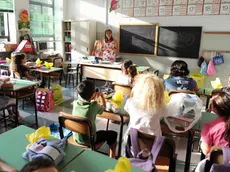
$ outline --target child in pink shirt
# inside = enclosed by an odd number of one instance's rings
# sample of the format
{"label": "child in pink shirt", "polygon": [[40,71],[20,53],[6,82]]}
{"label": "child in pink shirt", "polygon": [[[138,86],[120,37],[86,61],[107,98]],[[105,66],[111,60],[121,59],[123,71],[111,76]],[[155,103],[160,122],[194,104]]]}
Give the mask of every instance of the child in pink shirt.
{"label": "child in pink shirt", "polygon": [[230,141],[230,87],[224,87],[224,88],[216,90],[213,91],[212,96],[210,108],[209,110],[217,114],[218,116],[217,118],[210,122],[206,123],[202,129],[201,134],[201,149],[204,154],[207,155],[210,153],[212,145],[213,146],[228,146]]}

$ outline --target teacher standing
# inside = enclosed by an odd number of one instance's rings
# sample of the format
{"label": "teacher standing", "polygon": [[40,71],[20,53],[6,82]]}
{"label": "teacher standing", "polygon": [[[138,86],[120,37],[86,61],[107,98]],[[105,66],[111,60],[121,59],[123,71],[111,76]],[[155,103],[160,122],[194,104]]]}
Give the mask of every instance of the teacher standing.
{"label": "teacher standing", "polygon": [[105,31],[105,40],[104,38],[103,43],[102,52],[103,50],[102,60],[114,62],[116,58],[116,53],[118,49],[117,41],[113,38],[112,34],[112,30],[108,29],[106,30]]}

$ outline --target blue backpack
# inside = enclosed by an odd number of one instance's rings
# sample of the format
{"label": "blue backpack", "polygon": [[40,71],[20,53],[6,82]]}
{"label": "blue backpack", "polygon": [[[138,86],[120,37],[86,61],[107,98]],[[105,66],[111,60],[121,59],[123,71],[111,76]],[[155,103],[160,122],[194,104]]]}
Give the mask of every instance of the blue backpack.
{"label": "blue backpack", "polygon": [[[128,140],[128,142],[126,146],[126,155],[129,159],[132,165],[138,168],[142,169],[147,172],[157,172],[157,170],[154,164],[155,164],[157,158],[165,139],[165,138],[160,136],[156,136],[154,142],[152,146],[151,152],[145,149],[146,150],[141,150],[140,147],[138,137],[138,130],[133,128],[130,129],[130,134]],[[131,141],[131,146],[130,144]],[[132,146],[132,151],[131,149]]]}

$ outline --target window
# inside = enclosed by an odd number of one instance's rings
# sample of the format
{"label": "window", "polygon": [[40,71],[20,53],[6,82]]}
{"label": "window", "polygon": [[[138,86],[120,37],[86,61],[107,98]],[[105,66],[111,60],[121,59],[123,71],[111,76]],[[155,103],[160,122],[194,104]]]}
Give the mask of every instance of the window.
{"label": "window", "polygon": [[8,25],[9,18],[7,13],[0,13],[0,42],[5,42],[9,41],[9,31],[8,27],[9,29],[9,23]]}
{"label": "window", "polygon": [[30,16],[31,28],[33,39],[35,42],[39,42],[39,41],[43,42],[47,42],[48,45],[48,49],[55,50],[60,50],[59,46],[57,46],[61,41],[62,36],[61,35],[61,22],[62,18],[61,17],[59,18],[55,16],[62,16],[62,10],[59,9],[62,8],[62,0],[30,0]]}

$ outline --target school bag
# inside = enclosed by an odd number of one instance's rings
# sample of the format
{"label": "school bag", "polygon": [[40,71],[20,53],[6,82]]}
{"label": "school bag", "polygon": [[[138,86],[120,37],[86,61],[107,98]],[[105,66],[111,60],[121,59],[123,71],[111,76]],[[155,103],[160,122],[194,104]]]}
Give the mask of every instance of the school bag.
{"label": "school bag", "polygon": [[[199,171],[208,172],[229,172],[230,170],[230,148],[228,147],[224,147],[223,145],[222,150],[218,149],[217,150],[213,150],[210,154],[209,158],[206,159],[200,162],[198,166],[201,168],[195,170],[195,172],[201,172]],[[221,161],[221,156],[223,156],[223,164],[220,162],[218,161]]]}
{"label": "school bag", "polygon": [[[165,138],[161,136],[156,136],[150,153],[147,149],[141,150],[140,147],[138,139],[138,130],[133,128],[131,128],[130,131],[130,136],[129,134],[128,142],[126,146],[126,155],[129,159],[132,165],[138,168],[142,169],[147,172],[157,172],[157,170],[154,164],[155,164],[156,160],[164,142]],[[131,149],[132,146],[132,151]]]}
{"label": "school bag", "polygon": [[216,75],[216,72],[213,59],[211,59],[208,65],[207,70],[207,74],[208,76],[212,76]]}
{"label": "school bag", "polygon": [[36,107],[37,111],[47,112],[53,108],[54,107],[53,94],[53,90],[44,89],[40,88],[39,87],[36,91]]}
{"label": "school bag", "polygon": [[61,86],[57,84],[53,84],[51,88],[53,91],[53,98],[55,106],[60,104],[64,102],[62,91],[62,87]]}
{"label": "school bag", "polygon": [[170,98],[169,103],[166,105],[168,110],[169,109],[170,109],[164,118],[164,122],[166,123],[170,130],[176,133],[180,133],[185,132],[192,128],[198,121],[200,118],[202,114],[202,107],[203,107],[201,99],[195,94],[181,93],[175,93],[170,96]]}
{"label": "school bag", "polygon": [[41,158],[48,159],[52,161],[57,165],[58,164],[63,160],[65,155],[65,151],[66,143],[67,143],[66,139],[59,140],[57,139],[52,140],[48,140],[41,138],[43,139],[40,139],[29,147],[22,155],[25,160],[31,161],[37,158]]}

